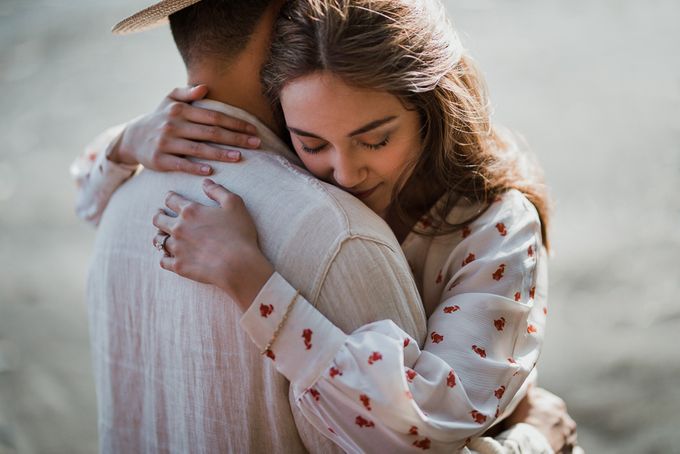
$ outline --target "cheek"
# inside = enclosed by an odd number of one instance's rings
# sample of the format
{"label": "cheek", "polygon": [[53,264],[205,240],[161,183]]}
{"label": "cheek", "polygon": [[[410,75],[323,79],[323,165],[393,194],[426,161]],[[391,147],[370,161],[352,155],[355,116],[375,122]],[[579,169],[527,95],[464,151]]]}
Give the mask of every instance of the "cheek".
{"label": "cheek", "polygon": [[385,172],[390,175],[395,180],[401,177],[405,172],[410,173],[417,162],[421,153],[419,148],[419,144],[415,142],[406,143],[397,150],[393,150],[392,159],[383,161],[383,167]]}
{"label": "cheek", "polygon": [[319,156],[311,155],[302,151],[302,152],[298,150],[298,155],[302,161],[306,169],[316,177],[320,179],[326,179],[328,172],[328,166],[323,157]]}

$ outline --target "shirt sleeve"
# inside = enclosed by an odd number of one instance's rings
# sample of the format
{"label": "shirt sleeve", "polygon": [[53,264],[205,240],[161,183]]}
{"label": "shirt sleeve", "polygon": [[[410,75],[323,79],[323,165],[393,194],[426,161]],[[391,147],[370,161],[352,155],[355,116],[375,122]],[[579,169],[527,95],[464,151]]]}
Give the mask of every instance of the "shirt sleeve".
{"label": "shirt sleeve", "polygon": [[[309,423],[348,452],[410,452],[422,450],[445,452],[463,448],[470,439],[484,432],[502,415],[535,365],[542,340],[543,318],[538,316],[534,299],[537,274],[540,243],[540,224],[534,211],[490,209],[471,226],[465,238],[451,253],[437,285],[443,284],[441,302],[427,320],[427,335],[424,344],[401,324],[405,318],[398,308],[417,298],[406,286],[375,275],[376,268],[401,266],[387,260],[365,260],[353,253],[339,254],[329,272],[328,292],[319,299],[318,310],[300,296],[282,325],[281,320],[296,291],[280,276],[273,276],[242,319],[242,325],[261,349],[267,345],[277,327],[282,326],[277,338],[267,355],[290,381],[298,407]],[[340,308],[346,311],[357,307],[367,309],[374,317],[363,317],[364,324],[352,330],[342,329],[326,311]],[[352,294],[340,291],[336,287],[351,288]]]}
{"label": "shirt sleeve", "polygon": [[71,176],[75,180],[77,193],[76,197],[75,212],[82,219],[96,226],[99,222],[105,208],[116,189],[135,173],[139,166],[114,163],[107,158],[108,152],[119,140],[126,124],[122,124],[108,129],[94,139],[85,149],[83,153],[74,160],[70,167]]}

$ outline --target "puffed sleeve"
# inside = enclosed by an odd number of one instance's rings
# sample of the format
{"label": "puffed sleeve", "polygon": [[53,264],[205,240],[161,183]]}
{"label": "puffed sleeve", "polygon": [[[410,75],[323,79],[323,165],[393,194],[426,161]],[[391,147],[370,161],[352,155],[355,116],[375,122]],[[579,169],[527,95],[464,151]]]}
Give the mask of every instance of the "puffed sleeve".
{"label": "puffed sleeve", "polygon": [[122,124],[108,129],[95,138],[91,143],[87,145],[83,153],[74,160],[70,167],[70,173],[76,184],[76,197],[75,212],[80,218],[96,226],[112,195],[118,187],[134,174],[139,166],[133,165],[118,164],[107,159],[107,151],[117,143],[126,125]]}
{"label": "puffed sleeve", "polygon": [[[465,239],[452,249],[437,281],[443,289],[440,303],[427,321],[427,337],[423,347],[392,320],[381,320],[366,324],[347,334],[301,296],[282,325],[281,318],[296,291],[280,276],[276,274],[262,291],[241,322],[256,344],[262,349],[280,324],[281,330],[273,347],[266,353],[278,369],[290,380],[298,407],[309,423],[348,452],[410,452],[422,450],[445,452],[463,448],[470,438],[481,435],[504,412],[535,366],[542,341],[544,324],[544,301],[537,302],[545,293],[536,284],[545,265],[541,253],[540,223],[533,206],[511,195],[512,200],[495,204],[469,227]],[[388,315],[390,302],[378,282],[361,289],[363,296],[343,300],[343,292],[336,292],[336,307],[381,305]],[[345,279],[345,286],[356,287],[354,277],[371,271],[357,264],[356,257],[344,264],[341,256],[333,266]],[[373,260],[365,262],[372,267],[391,265]]]}

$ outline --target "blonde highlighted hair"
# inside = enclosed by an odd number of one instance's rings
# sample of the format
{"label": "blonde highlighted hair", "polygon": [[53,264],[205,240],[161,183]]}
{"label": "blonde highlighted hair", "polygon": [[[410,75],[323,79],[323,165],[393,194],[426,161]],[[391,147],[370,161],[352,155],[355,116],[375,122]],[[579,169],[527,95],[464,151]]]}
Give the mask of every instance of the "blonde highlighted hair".
{"label": "blonde highlighted hair", "polygon": [[[500,132],[490,121],[490,108],[483,79],[475,64],[465,51],[439,2],[434,0],[291,0],[284,8],[277,24],[270,57],[263,70],[264,86],[275,107],[279,109],[279,94],[288,82],[317,71],[327,71],[340,78],[348,85],[391,93],[399,98],[408,108],[417,110],[420,116],[423,151],[404,187],[394,198],[393,209],[410,225],[415,216],[443,197],[445,202],[438,205],[438,234],[448,233],[464,226],[481,214],[496,198],[509,189],[518,189],[534,204],[541,219],[544,246],[548,247],[549,199],[540,168],[510,134]],[[445,218],[461,196],[480,203],[483,208],[476,216],[462,223],[450,224]],[[412,187],[425,187],[425,191],[410,191]]]}

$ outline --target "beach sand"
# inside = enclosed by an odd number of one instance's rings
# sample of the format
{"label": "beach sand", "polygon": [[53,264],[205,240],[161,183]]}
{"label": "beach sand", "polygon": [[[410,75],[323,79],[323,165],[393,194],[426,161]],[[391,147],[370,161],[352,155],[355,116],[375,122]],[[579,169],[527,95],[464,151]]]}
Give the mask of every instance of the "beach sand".
{"label": "beach sand", "polygon": [[[564,398],[579,426],[580,441],[588,453],[680,453],[680,355],[675,343],[680,327],[680,62],[678,55],[680,3],[669,0],[543,1],[466,0],[446,3],[464,42],[486,74],[497,121],[523,135],[544,166],[556,205],[552,234],[554,253],[551,263],[549,325],[539,370],[541,384]],[[145,3],[128,0],[1,0],[0,5],[0,137],[4,138],[0,151],[0,453],[91,453],[97,450],[95,393],[92,381],[86,310],[83,299],[85,274],[95,232],[73,216],[73,189],[67,166],[88,140],[106,127],[153,109],[171,88],[184,82],[182,65],[166,28],[136,36],[114,37],[107,32],[112,24]]]}

